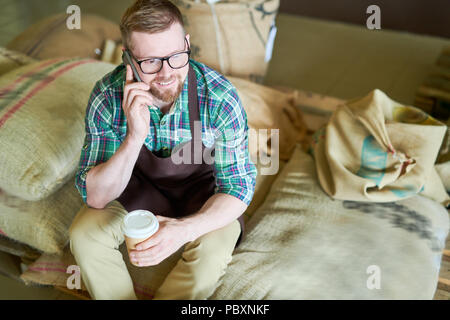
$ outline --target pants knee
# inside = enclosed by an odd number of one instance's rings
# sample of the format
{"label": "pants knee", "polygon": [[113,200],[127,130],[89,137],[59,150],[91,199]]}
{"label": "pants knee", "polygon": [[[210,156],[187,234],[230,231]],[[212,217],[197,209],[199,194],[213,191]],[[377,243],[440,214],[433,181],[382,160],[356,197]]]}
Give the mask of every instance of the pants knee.
{"label": "pants knee", "polygon": [[96,228],[95,224],[96,224],[94,219],[92,219],[92,215],[87,214],[87,207],[83,207],[78,213],[72,223],[69,229],[69,236],[70,240],[76,242],[81,241],[85,239],[89,231]]}
{"label": "pants knee", "polygon": [[[218,285],[222,277],[225,273],[227,268],[228,262],[231,261],[231,255],[228,260],[228,258],[215,259],[211,261],[203,261],[191,274],[193,283],[192,294],[198,297],[206,297],[210,296]],[[204,260],[208,260],[207,258]]]}
{"label": "pants knee", "polygon": [[195,252],[193,252],[189,255],[183,254],[182,258],[186,264],[192,264],[191,273],[195,281],[200,283],[208,279],[213,282],[217,281],[222,276],[232,259],[232,253],[216,248],[216,250],[209,250],[214,248],[207,248],[204,243],[200,243],[194,248]]}
{"label": "pants knee", "polygon": [[236,221],[234,225],[229,225],[226,230],[224,229],[217,232],[211,233],[197,239],[187,245],[182,255],[185,260],[191,260],[203,257],[204,262],[214,264],[227,264],[231,261],[235,246],[240,233],[240,227]]}
{"label": "pants knee", "polygon": [[78,224],[78,220],[73,222],[69,229],[69,241],[70,249],[71,251],[74,256],[78,256],[77,252],[86,251],[82,249],[88,247],[89,243],[87,231],[84,227],[83,229],[83,224],[79,223]]}
{"label": "pants knee", "polygon": [[84,248],[88,248],[97,244],[118,246],[123,240],[120,236],[120,232],[116,232],[117,224],[117,218],[106,211],[87,208],[85,205],[76,216],[69,229],[69,235],[71,252],[80,250],[89,251],[91,250],[83,250]]}

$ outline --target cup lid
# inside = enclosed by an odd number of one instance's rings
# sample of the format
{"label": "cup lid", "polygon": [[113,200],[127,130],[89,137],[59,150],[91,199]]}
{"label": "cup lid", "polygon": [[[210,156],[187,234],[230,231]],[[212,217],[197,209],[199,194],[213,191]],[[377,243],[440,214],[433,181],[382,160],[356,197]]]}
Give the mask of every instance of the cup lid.
{"label": "cup lid", "polygon": [[159,228],[159,223],[156,217],[152,212],[145,210],[134,210],[136,211],[129,212],[124,218],[122,222],[122,230],[125,235],[130,238],[147,238],[154,234]]}

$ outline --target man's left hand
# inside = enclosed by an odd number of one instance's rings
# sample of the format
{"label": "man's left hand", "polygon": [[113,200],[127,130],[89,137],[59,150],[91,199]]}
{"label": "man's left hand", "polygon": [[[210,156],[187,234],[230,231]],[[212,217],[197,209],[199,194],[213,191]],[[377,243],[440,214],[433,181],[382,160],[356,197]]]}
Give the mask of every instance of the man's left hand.
{"label": "man's left hand", "polygon": [[178,250],[182,246],[189,241],[189,234],[184,224],[180,220],[172,218],[156,215],[159,223],[159,228],[157,232],[148,239],[136,245],[136,250],[132,250],[130,253],[130,259],[135,265],[142,266],[150,266],[157,265]]}

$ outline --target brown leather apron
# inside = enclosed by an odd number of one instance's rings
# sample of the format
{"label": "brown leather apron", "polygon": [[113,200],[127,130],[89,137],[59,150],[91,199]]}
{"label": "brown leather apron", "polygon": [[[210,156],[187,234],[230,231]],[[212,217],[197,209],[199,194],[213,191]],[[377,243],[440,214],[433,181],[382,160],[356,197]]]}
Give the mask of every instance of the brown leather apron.
{"label": "brown leather apron", "polygon": [[[197,92],[197,80],[194,71],[190,65],[188,75],[188,96],[189,120],[192,139],[176,147],[179,159],[183,159],[183,151],[190,147],[190,162],[177,164],[173,162],[171,157],[163,157],[157,152],[153,153],[143,144],[128,185],[117,200],[122,204],[127,211],[142,209],[148,210],[157,215],[175,218],[183,217],[194,213],[199,210],[208,199],[213,195],[216,184],[214,169],[214,164],[206,164],[203,158],[203,153],[214,155],[214,149],[204,147],[200,133],[194,134],[194,121],[200,121],[200,117]],[[193,141],[197,141],[198,145],[201,145],[201,163],[194,163],[194,145]],[[241,233],[237,242],[236,246],[240,243],[244,230],[243,214],[238,219],[241,226]]]}

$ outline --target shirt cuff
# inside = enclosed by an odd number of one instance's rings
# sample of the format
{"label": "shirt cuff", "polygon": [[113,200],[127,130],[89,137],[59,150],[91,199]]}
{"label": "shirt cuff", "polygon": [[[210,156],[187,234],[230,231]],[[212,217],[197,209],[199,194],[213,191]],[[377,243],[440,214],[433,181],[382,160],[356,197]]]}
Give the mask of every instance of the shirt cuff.
{"label": "shirt cuff", "polygon": [[93,167],[87,167],[77,172],[76,176],[75,185],[77,189],[81,196],[84,203],[87,203],[86,181],[86,178],[88,171]]}
{"label": "shirt cuff", "polygon": [[220,193],[222,193],[230,195],[235,197],[244,202],[247,206],[250,205],[251,201],[253,197],[254,193],[255,184],[247,182],[248,183],[235,184],[230,187],[226,186],[220,186],[216,188],[215,194]]}

